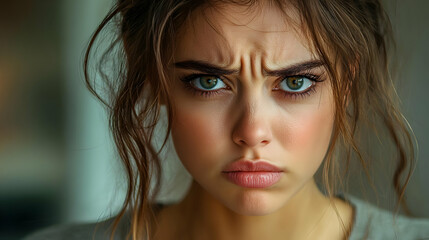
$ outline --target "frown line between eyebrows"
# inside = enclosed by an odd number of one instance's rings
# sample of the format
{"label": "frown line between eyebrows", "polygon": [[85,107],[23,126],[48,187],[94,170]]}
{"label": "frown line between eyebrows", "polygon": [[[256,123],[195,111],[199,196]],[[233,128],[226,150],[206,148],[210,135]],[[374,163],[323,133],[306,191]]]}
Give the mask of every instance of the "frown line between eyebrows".
{"label": "frown line between eyebrows", "polygon": [[[177,62],[173,65],[178,68],[190,70],[194,70],[202,72],[206,74],[221,75],[228,75],[235,74],[239,73],[239,69],[230,69],[219,66],[209,63],[203,61],[195,60],[189,60],[185,61]],[[323,61],[319,60],[310,60],[299,63],[293,64],[289,66],[282,68],[274,70],[264,70],[263,74],[266,76],[289,76],[296,75],[309,70],[320,67],[325,65]]]}

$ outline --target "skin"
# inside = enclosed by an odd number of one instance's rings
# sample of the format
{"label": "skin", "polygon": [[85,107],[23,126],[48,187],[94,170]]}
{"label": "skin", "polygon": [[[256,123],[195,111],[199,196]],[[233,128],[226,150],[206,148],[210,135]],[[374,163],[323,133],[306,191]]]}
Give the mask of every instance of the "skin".
{"label": "skin", "polygon": [[[201,61],[227,69],[233,70],[233,73],[219,76],[225,84],[215,95],[203,96],[190,89],[196,85],[187,85],[179,78],[194,74],[202,74],[202,70],[173,66],[170,72],[175,114],[173,119],[172,136],[176,151],[181,161],[194,179],[190,190],[181,203],[164,208],[159,215],[156,239],[343,239],[345,235],[338,216],[334,210],[334,203],[346,229],[351,228],[353,211],[348,204],[338,199],[329,200],[319,191],[312,177],[322,163],[328,148],[334,121],[334,105],[331,87],[322,67],[310,69],[309,73],[322,76],[309,94],[297,95],[284,95],[284,88],[279,84],[286,76],[268,76],[263,73],[317,59],[309,49],[307,40],[299,35],[276,6],[266,5],[258,6],[256,11],[249,11],[247,7],[228,5],[214,9],[210,8],[193,15],[190,23],[184,25],[179,31],[174,59],[175,63],[186,61]],[[222,171],[228,164],[241,159],[268,162],[284,171],[280,181],[267,188],[244,188],[229,181],[222,175]],[[288,12],[288,16],[294,16],[294,12]]]}

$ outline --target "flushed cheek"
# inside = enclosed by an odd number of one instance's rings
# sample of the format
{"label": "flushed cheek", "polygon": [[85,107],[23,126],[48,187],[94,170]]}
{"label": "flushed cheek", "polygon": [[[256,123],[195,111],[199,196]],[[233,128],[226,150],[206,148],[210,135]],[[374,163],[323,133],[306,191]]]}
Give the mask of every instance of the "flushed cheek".
{"label": "flushed cheek", "polygon": [[198,104],[194,104],[193,106],[188,108],[182,105],[173,119],[172,135],[177,154],[185,166],[191,173],[193,175],[201,171],[201,169],[210,170],[214,173],[217,168],[220,167],[221,160],[219,154],[225,152],[227,141],[227,137],[223,120],[224,112],[221,108],[211,108],[206,106],[205,108],[199,108]]}
{"label": "flushed cheek", "polygon": [[283,141],[285,150],[291,155],[290,160],[295,167],[296,171],[306,175],[312,175],[317,169],[321,163],[327,150],[330,140],[333,124],[333,112],[331,108],[331,104],[326,105],[312,106],[302,110],[298,113],[296,113],[288,118],[288,123],[282,123],[291,126],[287,129],[288,133],[288,137],[286,141]]}

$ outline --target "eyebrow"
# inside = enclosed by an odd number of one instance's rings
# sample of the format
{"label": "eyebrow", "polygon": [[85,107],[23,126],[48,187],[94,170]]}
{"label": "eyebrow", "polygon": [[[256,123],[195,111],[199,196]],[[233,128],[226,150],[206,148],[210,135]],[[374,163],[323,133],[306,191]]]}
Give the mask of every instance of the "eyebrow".
{"label": "eyebrow", "polygon": [[227,69],[203,61],[191,60],[188,61],[177,62],[176,61],[175,66],[179,68],[191,70],[197,70],[208,74],[219,75],[229,75],[234,74],[240,72],[237,70]]}
{"label": "eyebrow", "polygon": [[[191,70],[195,70],[203,72],[207,74],[220,75],[229,75],[238,73],[240,71],[237,69],[229,69],[214,65],[203,61],[193,60],[177,62],[174,65],[178,68]],[[287,67],[274,70],[264,70],[264,75],[271,76],[289,76],[298,74],[315,68],[320,67],[325,65],[323,61],[317,60],[310,60],[288,66]]]}
{"label": "eyebrow", "polygon": [[309,70],[320,67],[325,65],[324,61],[318,60],[309,60],[311,61],[306,61],[288,66],[287,67],[274,70],[269,70],[264,72],[265,75],[272,76],[289,76],[296,75]]}

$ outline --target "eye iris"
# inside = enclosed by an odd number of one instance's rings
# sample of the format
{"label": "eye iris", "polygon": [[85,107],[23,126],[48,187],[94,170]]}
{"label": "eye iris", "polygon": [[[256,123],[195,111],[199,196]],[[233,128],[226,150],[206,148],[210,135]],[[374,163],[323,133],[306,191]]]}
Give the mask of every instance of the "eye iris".
{"label": "eye iris", "polygon": [[218,81],[217,78],[209,76],[203,76],[205,77],[200,77],[200,82],[201,86],[207,89],[209,89],[214,88],[217,84]]}
{"label": "eye iris", "polygon": [[297,90],[301,88],[303,85],[304,81],[302,77],[289,77],[286,81],[287,86],[291,89],[293,90]]}

